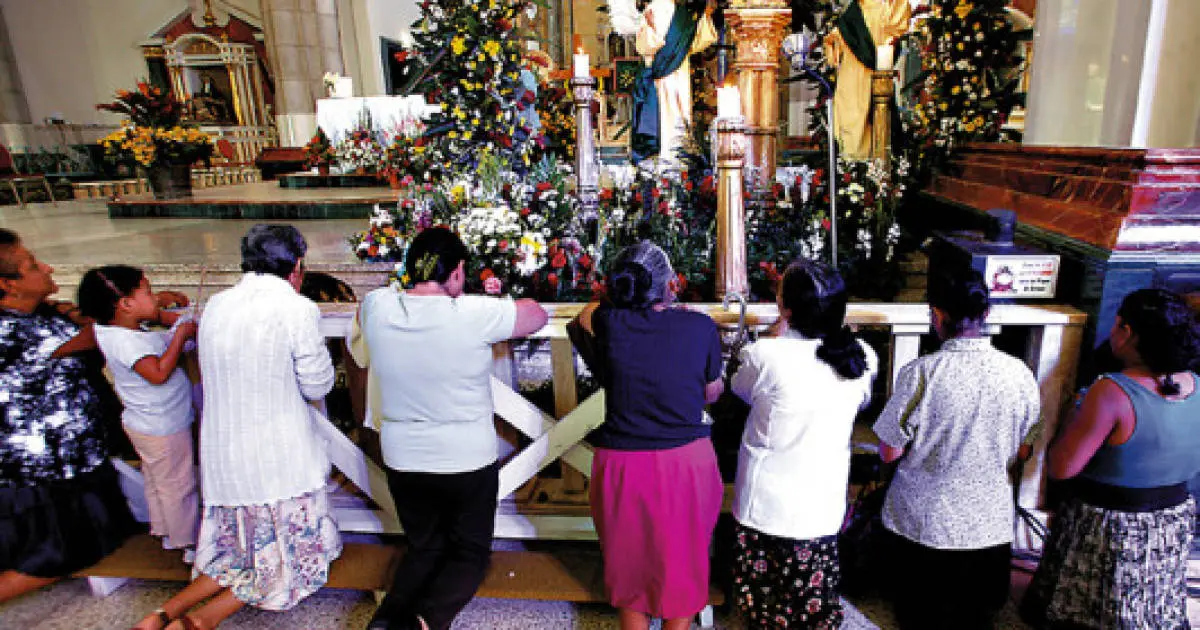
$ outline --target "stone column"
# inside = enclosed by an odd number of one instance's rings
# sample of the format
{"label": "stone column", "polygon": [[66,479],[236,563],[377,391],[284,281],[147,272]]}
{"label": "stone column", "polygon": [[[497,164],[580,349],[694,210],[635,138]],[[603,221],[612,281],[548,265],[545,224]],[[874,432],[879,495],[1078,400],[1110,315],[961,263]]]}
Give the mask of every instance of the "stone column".
{"label": "stone column", "polygon": [[10,43],[6,23],[0,6],[0,142],[11,148],[25,144],[24,139],[23,126],[31,122],[30,114],[19,75],[14,54]]}
{"label": "stone column", "polygon": [[315,100],[325,97],[322,78],[326,72],[343,73],[344,69],[338,26],[338,8],[336,0],[261,0],[269,62],[274,74],[275,94],[274,112],[276,116],[281,146],[302,146],[315,132]]}
{"label": "stone column", "polygon": [[768,184],[774,181],[777,158],[777,141],[779,122],[778,74],[780,69],[781,43],[790,25],[791,10],[788,2],[781,0],[732,0],[730,8],[725,13],[726,23],[736,48],[736,58],[733,65],[741,95],[748,143],[745,166],[752,167],[762,183]]}

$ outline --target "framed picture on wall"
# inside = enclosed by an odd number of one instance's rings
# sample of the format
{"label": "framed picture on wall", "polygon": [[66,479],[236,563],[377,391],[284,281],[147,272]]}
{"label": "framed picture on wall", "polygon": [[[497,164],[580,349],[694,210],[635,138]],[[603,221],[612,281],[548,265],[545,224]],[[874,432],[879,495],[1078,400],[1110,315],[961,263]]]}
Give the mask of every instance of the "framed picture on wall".
{"label": "framed picture on wall", "polygon": [[619,95],[631,95],[634,83],[645,65],[641,57],[622,57],[613,60],[613,93]]}

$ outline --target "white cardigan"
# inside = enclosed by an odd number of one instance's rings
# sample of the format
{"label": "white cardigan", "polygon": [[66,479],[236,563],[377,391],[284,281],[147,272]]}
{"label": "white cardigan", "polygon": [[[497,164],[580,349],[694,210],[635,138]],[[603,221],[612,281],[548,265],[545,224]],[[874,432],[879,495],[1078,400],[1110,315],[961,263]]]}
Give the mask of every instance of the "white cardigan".
{"label": "white cardigan", "polygon": [[202,494],[205,505],[236,506],[269,504],[303,495],[324,486],[330,466],[325,449],[310,419],[308,401],[322,399],[330,390],[336,377],[325,342],[319,330],[320,309],[283,279],[270,275],[247,273],[237,285],[213,296],[204,310],[198,333],[199,356],[204,385],[204,404],[201,424],[200,453]]}
{"label": "white cardigan", "polygon": [[763,339],[743,349],[741,356],[742,365],[732,380],[732,391],[752,406],[740,448],[733,509],[734,517],[742,524],[774,536],[796,539],[813,539],[838,533],[846,510],[851,436],[856,413],[870,401],[872,381],[877,371],[877,357],[868,345],[860,341],[867,358],[867,371],[856,380],[842,378],[815,354],[821,343],[789,330],[779,337]]}

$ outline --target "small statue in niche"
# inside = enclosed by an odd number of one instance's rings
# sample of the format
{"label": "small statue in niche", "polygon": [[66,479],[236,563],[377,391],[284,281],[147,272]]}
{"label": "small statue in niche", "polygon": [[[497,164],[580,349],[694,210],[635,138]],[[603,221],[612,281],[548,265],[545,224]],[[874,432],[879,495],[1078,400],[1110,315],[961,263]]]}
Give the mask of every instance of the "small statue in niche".
{"label": "small statue in niche", "polygon": [[203,75],[200,91],[191,98],[192,117],[199,122],[225,123],[234,121],[232,104],[227,96],[221,92],[210,75]]}

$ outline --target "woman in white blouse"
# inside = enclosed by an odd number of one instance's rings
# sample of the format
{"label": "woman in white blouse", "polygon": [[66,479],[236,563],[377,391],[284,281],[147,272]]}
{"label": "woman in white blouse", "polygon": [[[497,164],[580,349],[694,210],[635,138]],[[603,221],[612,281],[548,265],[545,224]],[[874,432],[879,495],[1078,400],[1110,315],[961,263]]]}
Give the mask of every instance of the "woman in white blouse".
{"label": "woman in white blouse", "polygon": [[[307,245],[294,226],[255,225],[242,240],[243,277],[237,285],[210,298],[198,332],[199,358],[205,386],[200,442],[203,511],[192,583],[136,627],[143,630],[213,628],[245,604],[268,610],[288,610],[326,583],[330,563],[340,555],[342,546],[325,490],[330,465],[312,421],[310,402],[322,399],[333,388],[334,370],[319,327],[320,312],[313,302],[299,294]],[[193,613],[188,610],[207,598],[207,602]]]}
{"label": "woman in white blouse", "polygon": [[850,456],[850,440],[855,416],[869,401],[878,358],[869,346],[859,341],[844,323],[847,301],[844,282],[837,272],[822,263],[800,260],[788,266],[778,287],[779,335],[749,345],[740,353],[741,366],[733,378],[732,390],[752,406],[742,439],[733,512],[737,522],[734,586],[738,606],[753,628],[803,627],[808,628],[838,628],[843,618],[838,589],[840,578],[837,538],[845,513]]}

